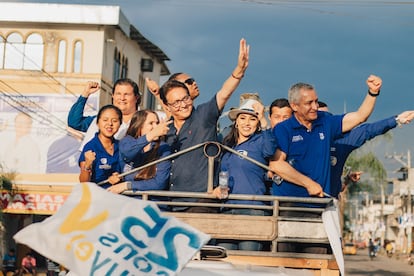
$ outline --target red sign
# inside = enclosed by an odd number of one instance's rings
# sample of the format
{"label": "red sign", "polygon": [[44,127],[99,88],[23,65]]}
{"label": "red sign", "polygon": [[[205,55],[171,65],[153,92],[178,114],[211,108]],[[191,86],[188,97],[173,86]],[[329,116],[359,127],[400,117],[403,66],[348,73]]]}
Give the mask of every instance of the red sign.
{"label": "red sign", "polygon": [[2,208],[2,213],[29,214],[34,214],[51,215],[55,213],[63,204],[66,200],[69,194],[64,194],[49,192],[15,192],[11,194],[7,191],[2,190],[1,193],[0,200]]}

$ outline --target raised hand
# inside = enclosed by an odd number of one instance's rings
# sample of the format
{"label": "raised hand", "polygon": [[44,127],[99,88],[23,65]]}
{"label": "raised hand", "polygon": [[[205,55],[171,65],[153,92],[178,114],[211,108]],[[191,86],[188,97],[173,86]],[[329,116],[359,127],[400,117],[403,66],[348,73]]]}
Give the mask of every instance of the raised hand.
{"label": "raised hand", "polygon": [[82,96],[86,98],[90,96],[92,94],[96,92],[101,88],[98,82],[88,81],[86,86],[85,87],[83,93],[82,91]]}
{"label": "raised hand", "polygon": [[146,81],[146,85],[149,91],[156,97],[160,96],[159,95],[159,85],[153,80],[147,77],[145,80]]}
{"label": "raised hand", "polygon": [[397,122],[400,124],[407,124],[411,122],[414,118],[414,111],[412,110],[408,111],[405,111],[400,114],[396,117]]}
{"label": "raised hand", "polygon": [[374,93],[375,94],[379,94],[381,86],[382,86],[382,79],[379,77],[374,75],[370,75],[367,80],[366,82],[370,92]]}
{"label": "raised hand", "polygon": [[166,121],[161,120],[159,124],[154,127],[147,135],[147,140],[150,141],[154,141],[160,139],[158,138],[167,134],[169,130],[169,126],[172,122],[172,120]]}
{"label": "raised hand", "polygon": [[86,168],[90,168],[92,165],[92,164],[96,158],[96,153],[91,150],[87,150],[89,151],[86,151],[84,155],[85,157],[85,166]]}
{"label": "raised hand", "polygon": [[236,69],[233,73],[234,77],[239,78],[241,79],[244,75],[244,73],[246,70],[248,66],[249,58],[249,50],[250,46],[248,45],[247,44],[245,39],[244,38],[240,40],[239,52],[237,68],[238,69],[240,70],[238,73]]}

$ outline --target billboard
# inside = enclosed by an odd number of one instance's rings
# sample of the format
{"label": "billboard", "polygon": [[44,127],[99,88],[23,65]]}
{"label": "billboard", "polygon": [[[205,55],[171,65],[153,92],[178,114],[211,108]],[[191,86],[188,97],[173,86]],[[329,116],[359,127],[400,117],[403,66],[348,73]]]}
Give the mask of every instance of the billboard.
{"label": "billboard", "polygon": [[[83,138],[83,133],[74,130],[67,127],[67,118],[70,108],[77,99],[75,95],[53,95],[49,94],[25,95],[18,93],[8,93],[2,92],[0,95],[0,161],[3,171],[25,174],[64,173],[79,173],[78,159],[79,157],[79,148]],[[85,110],[85,115],[95,115],[97,112],[98,101],[96,96],[91,96],[88,100]]]}

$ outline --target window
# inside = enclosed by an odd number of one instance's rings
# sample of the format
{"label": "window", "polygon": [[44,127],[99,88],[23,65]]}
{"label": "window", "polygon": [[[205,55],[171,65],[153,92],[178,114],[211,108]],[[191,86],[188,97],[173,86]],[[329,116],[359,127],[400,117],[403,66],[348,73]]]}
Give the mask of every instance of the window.
{"label": "window", "polygon": [[60,42],[59,40],[58,56],[57,71],[60,72],[65,72],[66,64],[66,41],[62,40]]}
{"label": "window", "polygon": [[24,47],[23,40],[21,35],[17,33],[11,33],[7,38],[5,51],[5,55],[4,68],[7,69],[22,69],[23,67],[23,59]]}
{"label": "window", "polygon": [[114,59],[113,76],[113,82],[115,82],[119,79],[120,69],[120,54],[117,49],[118,48],[115,48],[114,53]]}
{"label": "window", "polygon": [[23,70],[42,70],[43,66],[43,47],[44,49],[43,39],[41,35],[34,33],[30,35],[29,35],[26,41],[25,47],[24,48]]}
{"label": "window", "polygon": [[122,62],[121,77],[122,78],[127,78],[128,70],[128,61],[126,57],[123,57]]}
{"label": "window", "polygon": [[74,55],[73,68],[73,72],[75,73],[79,73],[81,72],[82,50],[82,44],[80,41],[76,41],[74,45]]}
{"label": "window", "polygon": [[3,68],[4,68],[4,56],[5,46],[5,42],[4,38],[0,36],[0,69]]}

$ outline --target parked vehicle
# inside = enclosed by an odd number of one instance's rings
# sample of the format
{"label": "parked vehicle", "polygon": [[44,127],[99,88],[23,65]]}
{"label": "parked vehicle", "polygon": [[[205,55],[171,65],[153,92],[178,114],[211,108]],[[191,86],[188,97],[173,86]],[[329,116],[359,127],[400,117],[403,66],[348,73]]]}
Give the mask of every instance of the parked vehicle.
{"label": "parked vehicle", "polygon": [[385,247],[386,253],[386,254],[390,259],[393,256],[394,252],[394,247],[392,243],[390,242],[388,243],[387,243]]}
{"label": "parked vehicle", "polygon": [[357,253],[357,246],[353,243],[345,243],[343,249],[343,253],[346,255],[356,255]]}

